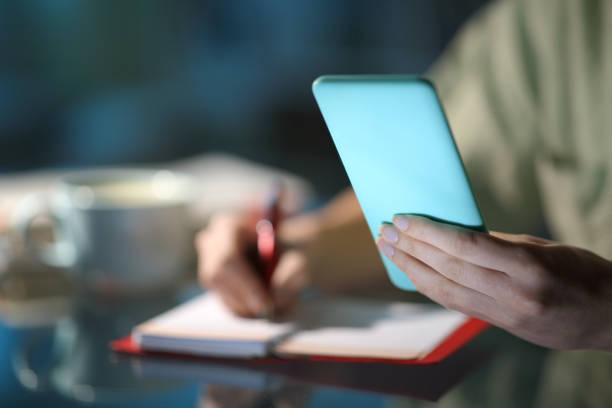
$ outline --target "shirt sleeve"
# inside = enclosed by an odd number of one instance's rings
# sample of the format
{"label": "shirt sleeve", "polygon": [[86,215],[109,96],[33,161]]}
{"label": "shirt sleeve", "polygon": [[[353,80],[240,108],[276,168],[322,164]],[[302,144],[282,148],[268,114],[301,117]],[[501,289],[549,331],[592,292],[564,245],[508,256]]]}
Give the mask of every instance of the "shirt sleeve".
{"label": "shirt sleeve", "polygon": [[529,21],[521,1],[503,0],[491,4],[474,17],[460,32],[431,72],[430,77],[436,85],[459,149],[465,163],[470,180],[488,228],[510,232],[540,232],[543,218],[537,185],[534,175],[533,153],[536,143],[537,93],[536,56],[530,47]]}

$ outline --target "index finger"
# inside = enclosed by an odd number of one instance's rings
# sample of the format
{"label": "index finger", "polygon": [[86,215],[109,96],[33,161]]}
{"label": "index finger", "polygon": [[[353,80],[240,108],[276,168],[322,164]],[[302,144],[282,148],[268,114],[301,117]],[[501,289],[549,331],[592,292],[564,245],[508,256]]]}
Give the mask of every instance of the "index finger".
{"label": "index finger", "polygon": [[517,262],[516,245],[485,233],[454,226],[435,221],[419,216],[402,214],[393,216],[393,222],[400,231],[416,239],[430,244],[453,256],[479,266],[507,273],[515,273],[521,269]]}
{"label": "index finger", "polygon": [[227,295],[231,292],[234,296],[236,303],[240,303],[243,308],[250,309],[254,315],[259,315],[266,309],[269,302],[268,295],[254,267],[250,263],[246,255],[248,244],[252,244],[254,232],[249,230],[239,218],[228,216],[220,216],[212,220],[208,228],[199,234],[196,240],[196,245],[198,252],[199,275],[204,285]]}

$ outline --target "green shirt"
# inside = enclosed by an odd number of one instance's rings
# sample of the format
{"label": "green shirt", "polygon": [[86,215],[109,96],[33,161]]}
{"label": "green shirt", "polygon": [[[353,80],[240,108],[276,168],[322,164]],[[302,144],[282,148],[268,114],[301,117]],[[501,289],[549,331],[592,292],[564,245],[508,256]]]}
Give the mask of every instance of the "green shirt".
{"label": "green shirt", "polygon": [[531,231],[544,216],[555,239],[589,249],[605,257],[612,257],[612,0],[509,0],[495,2],[480,13],[462,30],[433,71],[432,77],[437,86],[489,228],[512,232]]}

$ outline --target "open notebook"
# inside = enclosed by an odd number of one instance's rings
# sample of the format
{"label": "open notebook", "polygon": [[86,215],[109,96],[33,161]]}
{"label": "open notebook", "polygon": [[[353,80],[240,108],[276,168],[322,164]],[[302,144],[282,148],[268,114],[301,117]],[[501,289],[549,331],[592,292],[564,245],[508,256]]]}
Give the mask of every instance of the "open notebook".
{"label": "open notebook", "polygon": [[[293,312],[282,321],[240,318],[231,313],[214,293],[205,293],[134,328],[130,340],[132,346],[140,350],[221,357],[256,357],[267,356],[294,357],[301,356],[355,360],[364,359],[403,360],[414,360],[423,359],[446,342],[447,355],[482,330],[486,325],[459,313],[446,310],[438,306],[425,304],[380,302],[338,298],[313,299],[298,305]],[[454,336],[457,340],[449,346],[447,340]],[[128,351],[120,342],[116,349]]]}

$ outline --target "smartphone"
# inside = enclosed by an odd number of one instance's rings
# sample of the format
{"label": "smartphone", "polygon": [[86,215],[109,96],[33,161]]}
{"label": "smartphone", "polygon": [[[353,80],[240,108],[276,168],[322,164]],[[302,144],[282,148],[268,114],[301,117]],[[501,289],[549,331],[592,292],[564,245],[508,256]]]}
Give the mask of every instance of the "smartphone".
{"label": "smartphone", "polygon": [[[417,214],[454,225],[486,232],[484,223],[440,101],[432,83],[425,78],[402,75],[336,75],[318,77],[313,84],[313,93],[367,221],[373,238],[377,237],[381,223],[390,222],[395,214]],[[407,275],[381,254],[382,260],[392,283],[400,289],[415,290]]]}

